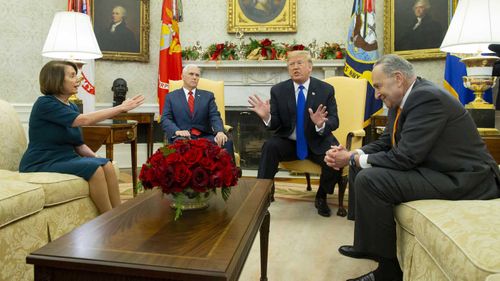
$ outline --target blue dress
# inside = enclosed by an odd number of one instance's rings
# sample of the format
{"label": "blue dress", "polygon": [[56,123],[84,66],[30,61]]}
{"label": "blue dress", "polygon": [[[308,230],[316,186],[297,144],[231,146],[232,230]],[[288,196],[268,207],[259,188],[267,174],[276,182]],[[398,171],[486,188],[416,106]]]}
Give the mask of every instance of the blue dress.
{"label": "blue dress", "polygon": [[29,124],[29,142],[28,147],[20,163],[19,170],[22,172],[54,172],[72,174],[83,178],[88,181],[99,167],[106,164],[109,160],[105,158],[82,157],[76,153],[75,147],[84,144],[80,128],[76,127],[71,127],[72,123],[79,114],[77,106],[73,104],[66,105],[55,97],[51,95],[47,95],[39,97],[33,106],[30,117]]}

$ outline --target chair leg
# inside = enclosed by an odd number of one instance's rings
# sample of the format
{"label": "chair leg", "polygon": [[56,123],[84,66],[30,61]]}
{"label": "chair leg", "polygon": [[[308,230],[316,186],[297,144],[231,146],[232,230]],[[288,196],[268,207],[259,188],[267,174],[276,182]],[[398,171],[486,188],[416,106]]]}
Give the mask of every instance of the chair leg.
{"label": "chair leg", "polygon": [[275,201],[274,197],[275,189],[275,185],[274,180],[272,185],[271,192],[271,196],[270,201],[273,202]]}
{"label": "chair leg", "polygon": [[310,175],[309,173],[305,173],[305,175],[307,183],[307,191],[311,191],[312,190],[311,185],[310,179]]}
{"label": "chair leg", "polygon": [[339,195],[338,193],[339,208],[337,212],[337,216],[345,217],[347,214],[347,212],[343,204],[345,191],[347,186],[348,180],[347,176],[342,176],[338,184],[339,186]]}

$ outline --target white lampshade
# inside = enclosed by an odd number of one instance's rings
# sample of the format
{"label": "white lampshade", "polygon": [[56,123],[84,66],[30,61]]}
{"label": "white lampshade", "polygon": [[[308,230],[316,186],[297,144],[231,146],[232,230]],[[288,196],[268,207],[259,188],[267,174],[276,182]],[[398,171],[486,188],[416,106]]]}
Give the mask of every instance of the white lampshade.
{"label": "white lampshade", "polygon": [[93,30],[89,16],[85,14],[76,12],[57,12],[54,18],[42,51],[42,56],[53,58],[66,59],[94,59],[101,58],[102,55]]}
{"label": "white lampshade", "polygon": [[488,44],[500,44],[500,17],[498,14],[500,10],[500,0],[460,0],[440,48],[444,52],[467,54],[466,53],[488,53],[492,52],[488,48]]}

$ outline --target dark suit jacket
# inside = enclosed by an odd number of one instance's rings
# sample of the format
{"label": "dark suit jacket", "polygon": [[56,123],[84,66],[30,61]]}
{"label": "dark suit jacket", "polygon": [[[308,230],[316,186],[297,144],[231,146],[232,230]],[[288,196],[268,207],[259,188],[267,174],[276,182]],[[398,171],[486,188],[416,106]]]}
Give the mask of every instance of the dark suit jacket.
{"label": "dark suit jacket", "polygon": [[206,134],[215,134],[224,130],[222,120],[215,101],[214,94],[210,92],[198,89],[195,92],[195,100],[194,115],[192,118],[185,94],[182,88],[181,88],[167,94],[165,101],[163,114],[161,119],[162,127],[167,136],[168,140],[172,140],[175,135],[175,131],[182,130],[188,130],[195,128]]}
{"label": "dark suit jacket", "polygon": [[[309,149],[315,154],[319,155],[323,154],[329,149],[332,144],[338,144],[338,142],[330,132],[338,128],[339,122],[336,103],[334,95],[334,89],[330,84],[311,77],[306,100],[306,110],[305,134]],[[271,111],[271,121],[269,125],[269,130],[275,130],[275,134],[284,138],[288,138],[295,128],[296,122],[296,104],[295,91],[293,82],[290,78],[289,80],[279,83],[271,88],[271,97],[270,101]],[[327,106],[328,115],[323,134],[318,134],[314,124],[311,120],[307,111],[307,108],[312,108],[314,112],[320,104]]]}
{"label": "dark suit jacket", "polygon": [[396,137],[396,147],[391,147],[391,136],[396,110],[392,108],[389,112],[388,123],[384,132],[379,139],[361,148],[368,155],[368,163],[377,167],[383,167],[396,170],[417,170],[446,197],[450,199],[486,199],[498,197],[499,193],[497,181],[492,180],[494,175],[498,181],[500,176],[497,164],[487,150],[471,117],[458,100],[443,89],[439,88],[432,83],[418,77],[413,88],[405,103],[400,116]]}

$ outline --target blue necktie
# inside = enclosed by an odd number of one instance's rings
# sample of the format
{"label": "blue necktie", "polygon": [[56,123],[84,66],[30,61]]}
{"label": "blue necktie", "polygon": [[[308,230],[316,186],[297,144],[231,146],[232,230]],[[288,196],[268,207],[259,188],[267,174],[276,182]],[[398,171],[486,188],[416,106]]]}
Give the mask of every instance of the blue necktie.
{"label": "blue necktie", "polygon": [[296,127],[296,147],[297,155],[298,159],[302,160],[306,158],[308,154],[307,143],[305,136],[304,122],[305,118],[304,119],[305,109],[305,96],[303,91],[305,86],[299,85],[299,91],[297,101],[297,111],[296,118],[297,122]]}

